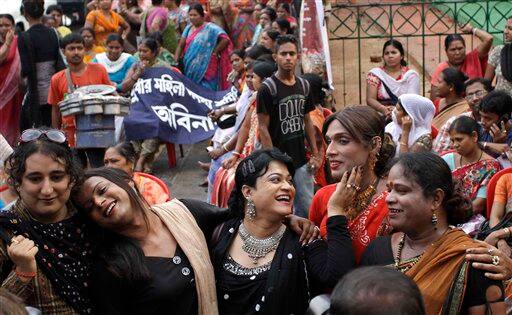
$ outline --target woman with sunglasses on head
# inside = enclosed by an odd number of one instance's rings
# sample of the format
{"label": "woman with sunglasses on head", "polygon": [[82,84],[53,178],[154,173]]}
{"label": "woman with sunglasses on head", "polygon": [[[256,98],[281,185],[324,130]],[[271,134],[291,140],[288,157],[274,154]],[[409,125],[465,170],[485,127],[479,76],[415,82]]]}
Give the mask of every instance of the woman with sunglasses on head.
{"label": "woman with sunglasses on head", "polygon": [[19,144],[7,161],[8,167],[7,171],[9,184],[16,189],[19,199],[11,209],[0,213],[0,265],[3,272],[1,282],[3,287],[22,298],[27,305],[40,309],[43,314],[92,314],[92,305],[88,297],[89,265],[92,260],[91,234],[85,223],[85,218],[77,212],[70,200],[70,193],[79,185],[82,178],[82,170],[80,165],[74,158],[63,131],[51,129],[28,129],[22,133]]}
{"label": "woman with sunglasses on head", "polygon": [[[173,314],[218,314],[214,275],[209,256],[207,240],[211,240],[214,228],[230,217],[230,212],[200,201],[175,199],[165,204],[149,206],[142,196],[129,176],[121,170],[112,168],[87,170],[84,183],[77,197],[77,202],[82,205],[81,209],[101,228],[98,250],[98,255],[92,278],[91,293],[99,314],[169,314],[171,309]],[[309,234],[314,235],[314,229],[309,226],[303,229]]]}

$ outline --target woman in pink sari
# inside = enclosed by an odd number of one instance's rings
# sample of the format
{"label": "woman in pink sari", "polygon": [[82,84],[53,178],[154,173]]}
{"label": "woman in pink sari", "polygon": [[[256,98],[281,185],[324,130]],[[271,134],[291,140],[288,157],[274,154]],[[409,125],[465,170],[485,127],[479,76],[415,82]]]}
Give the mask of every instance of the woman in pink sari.
{"label": "woman in pink sari", "polygon": [[203,8],[200,4],[195,4],[190,7],[189,12],[190,24],[185,28],[175,53],[175,60],[180,60],[183,54],[183,73],[196,83],[210,90],[223,90],[229,88],[230,84],[227,79],[228,74],[230,73],[232,68],[229,56],[232,49],[232,45],[226,32],[221,28],[213,23],[205,22],[205,14]]}
{"label": "woman in pink sari", "polygon": [[13,17],[9,14],[0,14],[0,76],[1,80],[0,85],[0,132],[12,146],[14,144],[19,134],[19,121],[21,104],[23,96],[19,88],[20,80],[20,68],[21,70],[20,57],[17,48],[17,38],[14,34],[14,26],[15,22]]}

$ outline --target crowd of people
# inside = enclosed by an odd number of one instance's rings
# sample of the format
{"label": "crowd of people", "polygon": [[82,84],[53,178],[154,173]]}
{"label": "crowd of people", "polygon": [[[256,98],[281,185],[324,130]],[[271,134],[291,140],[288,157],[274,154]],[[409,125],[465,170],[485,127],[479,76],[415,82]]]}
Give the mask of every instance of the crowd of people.
{"label": "crowd of people", "polygon": [[[446,60],[433,71],[429,96],[420,96],[420,75],[406,64],[404,46],[396,39],[387,40],[382,47],[383,65],[367,71],[366,103],[335,110],[326,104],[325,72],[302,73],[297,1],[176,1],[94,0],[87,3],[88,14],[83,28],[74,31],[62,25],[63,9],[56,4],[45,9],[43,0],[22,0],[22,10],[30,28],[17,33],[12,15],[0,14],[0,209],[0,314],[315,314],[505,314],[512,310],[512,211],[512,18],[507,19],[503,45],[493,47],[493,35],[467,24],[460,31],[478,38],[478,46],[467,54],[465,39],[457,33],[445,37]],[[206,91],[237,90],[235,103],[212,109],[207,116],[219,126],[208,144],[210,161],[197,161],[207,173],[208,199],[175,198],[151,166],[166,143],[160,138],[127,141],[123,117],[115,117],[115,144],[109,147],[77,147],[77,121],[73,115],[63,116],[58,105],[81,86],[110,85],[116,94],[129,97],[146,72],[157,68],[181,74]]]}

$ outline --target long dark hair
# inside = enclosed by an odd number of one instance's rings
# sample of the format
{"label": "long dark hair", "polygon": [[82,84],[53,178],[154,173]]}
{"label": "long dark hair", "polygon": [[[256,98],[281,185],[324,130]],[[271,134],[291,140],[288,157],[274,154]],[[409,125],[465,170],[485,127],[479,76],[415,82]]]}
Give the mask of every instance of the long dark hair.
{"label": "long dark hair", "polygon": [[[137,241],[128,237],[103,229],[103,233],[100,237],[100,241],[101,247],[98,254],[99,258],[105,265],[108,271],[121,280],[125,280],[129,283],[133,283],[150,279],[150,274],[145,264],[145,256],[142,249]],[[149,222],[146,211],[150,207],[146,200],[141,195],[132,179],[128,174],[121,170],[113,168],[102,167],[102,168],[87,170],[85,173],[85,179],[93,177],[102,177],[116,185],[127,192],[133,208],[141,212],[148,229],[149,227]]]}
{"label": "long dark hair", "polygon": [[289,156],[279,150],[280,149],[273,148],[272,149],[260,150],[255,151],[240,162],[235,173],[235,186],[232,191],[227,205],[232,212],[238,214],[240,218],[243,218],[245,214],[245,198],[242,192],[242,187],[246,185],[251,187],[255,187],[257,179],[267,172],[269,165],[273,160],[285,164],[291,176],[293,176],[295,171],[292,160]]}
{"label": "long dark hair", "polygon": [[453,225],[464,223],[472,216],[472,203],[457,191],[452,177],[452,173],[447,163],[439,156],[430,152],[423,152],[421,153],[406,153],[402,154],[391,163],[393,166],[398,164],[402,167],[404,176],[416,182],[421,188],[424,196],[428,198],[433,196],[438,188],[444,192],[444,197],[442,203],[442,207],[446,213],[448,224]]}
{"label": "long dark hair", "polygon": [[359,106],[350,106],[329,116],[324,123],[323,128],[323,134],[325,135],[330,124],[336,120],[345,128],[353,139],[367,147],[371,146],[372,138],[377,136],[381,138],[381,146],[375,166],[375,172],[378,177],[383,176],[387,170],[386,166],[395,153],[395,146],[389,135],[384,133],[385,122],[382,116],[371,107],[358,105]]}

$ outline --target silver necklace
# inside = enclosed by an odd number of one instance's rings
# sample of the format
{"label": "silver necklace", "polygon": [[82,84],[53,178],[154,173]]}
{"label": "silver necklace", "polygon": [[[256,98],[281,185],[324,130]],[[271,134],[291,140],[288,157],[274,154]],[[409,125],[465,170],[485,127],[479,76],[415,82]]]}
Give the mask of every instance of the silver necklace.
{"label": "silver necklace", "polygon": [[283,224],[275,233],[264,239],[259,239],[251,235],[248,231],[242,221],[239,227],[238,232],[241,238],[243,243],[242,250],[247,253],[252,260],[253,264],[257,264],[259,259],[266,256],[270,252],[276,250],[281,239],[286,229]]}

